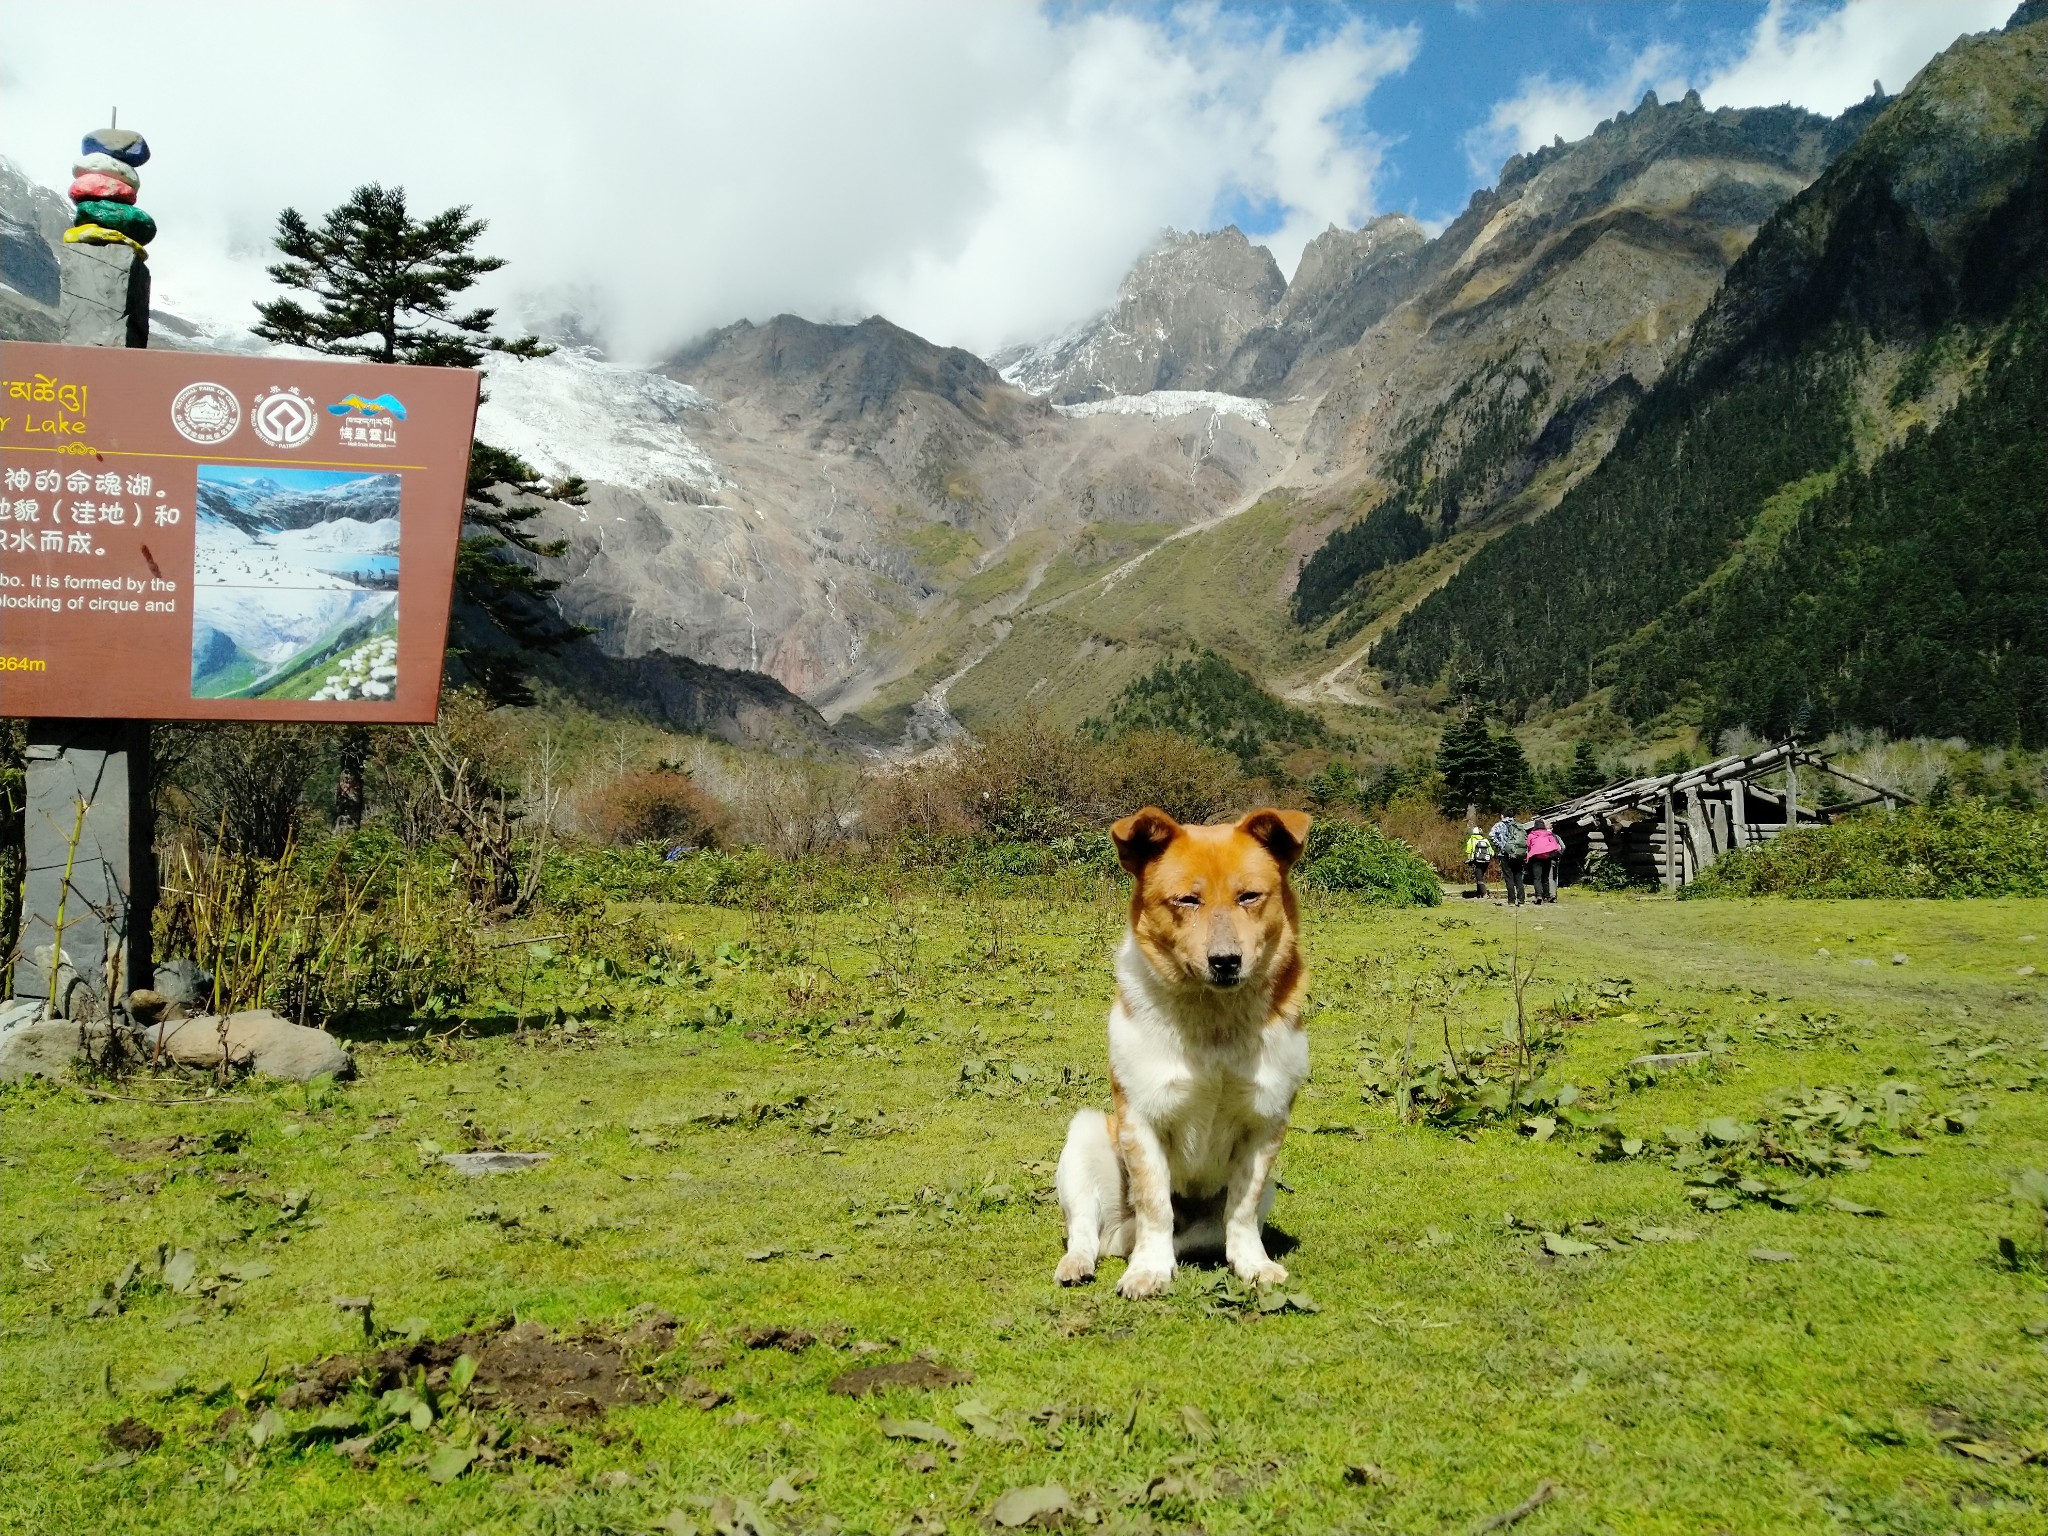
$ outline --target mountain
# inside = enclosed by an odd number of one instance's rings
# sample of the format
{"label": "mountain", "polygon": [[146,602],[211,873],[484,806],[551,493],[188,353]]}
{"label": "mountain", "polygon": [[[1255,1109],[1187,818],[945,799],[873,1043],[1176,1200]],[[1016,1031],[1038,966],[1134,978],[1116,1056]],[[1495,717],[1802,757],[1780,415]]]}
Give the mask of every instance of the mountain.
{"label": "mountain", "polygon": [[1055,404],[1068,405],[1164,390],[1205,390],[1245,337],[1280,305],[1288,287],[1270,252],[1233,225],[1209,234],[1166,231],[1157,245],[1139,259],[1121,284],[1115,306],[1048,341],[1005,351],[992,359],[1006,381]]}
{"label": "mountain", "polygon": [[[494,362],[479,431],[490,441],[533,442],[540,462],[593,477],[589,506],[546,509],[547,532],[564,539],[562,608],[619,658],[661,651],[771,675],[835,717],[858,712],[879,738],[902,730],[919,699],[1003,626],[1009,611],[1072,546],[1094,540],[1150,542],[1226,508],[1269,480],[1287,451],[1265,416],[1242,400],[1172,402],[1150,413],[1064,411],[1005,382],[989,364],[963,350],[938,347],[880,318],[835,326],[785,316],[728,326],[688,346],[651,374],[572,355]],[[640,446],[622,455],[607,422],[624,419],[635,436],[669,454],[663,473]],[[607,455],[646,463],[590,476]],[[593,390],[610,403],[589,410]]]}
{"label": "mountain", "polygon": [[1499,178],[1435,239],[1398,215],[1312,241],[1288,290],[1204,383],[1212,390],[1254,390],[1293,456],[1247,516],[1100,570],[1090,585],[1042,591],[1020,608],[1010,634],[949,691],[968,725],[996,718],[1022,696],[1060,718],[1085,718],[1098,696],[1188,646],[1207,647],[1303,701],[1355,706],[1372,691],[1357,669],[1376,631],[1506,528],[1543,515],[1606,455],[1638,402],[1680,352],[1727,272],[1775,209],[1806,187],[1876,118],[1880,96],[1833,120],[1791,108],[1708,110],[1693,95],[1666,105],[1650,97],[1581,140],[1510,159]]}
{"label": "mountain", "polygon": [[1420,255],[1429,242],[1420,225],[1406,213],[1376,217],[1360,230],[1328,229],[1307,245],[1284,297],[1268,313],[1263,323],[1246,332],[1210,383],[1216,389],[1251,395],[1283,394],[1288,376],[1301,361],[1351,346],[1413,290],[1421,268]]}
{"label": "mountain", "polygon": [[1614,452],[1547,517],[1498,539],[1391,629],[1371,658],[1399,683],[1433,685],[1452,667],[1513,714],[1564,705],[1604,686],[1639,721],[1684,704],[1708,724],[1738,723],[1772,732],[1829,722],[2041,742],[2048,733],[2039,701],[2045,638],[2038,587],[2048,559],[2039,459],[1983,433],[2040,440],[2039,341],[2048,240],[2048,18],[2032,5],[2002,32],[1965,38],[1930,63],[1825,175],[1771,218],[1700,319],[1684,353],[1633,414]]}

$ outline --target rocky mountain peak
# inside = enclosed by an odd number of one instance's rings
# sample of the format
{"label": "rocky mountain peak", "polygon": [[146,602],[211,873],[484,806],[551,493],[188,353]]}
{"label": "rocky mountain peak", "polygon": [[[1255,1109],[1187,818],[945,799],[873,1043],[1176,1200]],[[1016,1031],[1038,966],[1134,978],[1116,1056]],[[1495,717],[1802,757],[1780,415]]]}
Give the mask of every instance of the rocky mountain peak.
{"label": "rocky mountain peak", "polygon": [[1056,404],[1073,404],[1164,389],[1203,389],[1246,334],[1263,321],[1288,289],[1270,250],[1252,243],[1235,225],[1210,233],[1167,232],[1127,273],[1113,307],[1049,341],[1007,350],[994,359],[1005,379]]}

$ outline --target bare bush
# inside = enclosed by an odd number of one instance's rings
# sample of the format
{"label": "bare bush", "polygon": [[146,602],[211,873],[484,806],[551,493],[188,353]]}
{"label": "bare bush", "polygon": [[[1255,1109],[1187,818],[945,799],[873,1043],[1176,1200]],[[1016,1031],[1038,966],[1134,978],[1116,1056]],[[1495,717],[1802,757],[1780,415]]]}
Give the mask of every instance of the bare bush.
{"label": "bare bush", "polygon": [[743,838],[790,860],[821,852],[845,842],[858,820],[860,776],[852,765],[817,759],[801,758],[774,761],[756,760],[743,772],[732,808],[737,829]]}
{"label": "bare bush", "polygon": [[1453,879],[1462,878],[1468,871],[1463,856],[1465,830],[1459,822],[1442,815],[1430,797],[1425,794],[1404,792],[1393,799],[1373,818],[1381,833],[1408,844],[1442,876]]}
{"label": "bare bush", "polygon": [[1170,731],[1133,732],[1098,743],[1028,718],[917,765],[872,776],[865,789],[864,824],[871,838],[888,843],[914,836],[928,840],[977,835],[1008,841],[1039,842],[1100,830],[1119,817],[1150,803],[1185,821],[1216,820],[1248,805],[1255,790],[1229,755]]}
{"label": "bare bush", "polygon": [[273,862],[282,857],[301,827],[305,792],[331,743],[331,734],[314,725],[252,724],[222,722],[173,726],[159,733],[157,745],[161,800],[172,819],[204,837],[216,838],[227,848]]}

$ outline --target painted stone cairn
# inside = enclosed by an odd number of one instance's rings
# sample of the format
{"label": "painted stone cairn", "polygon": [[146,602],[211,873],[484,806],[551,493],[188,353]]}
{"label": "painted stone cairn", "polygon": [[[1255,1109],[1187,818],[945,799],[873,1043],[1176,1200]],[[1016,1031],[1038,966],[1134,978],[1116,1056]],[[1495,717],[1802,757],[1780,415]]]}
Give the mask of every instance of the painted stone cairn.
{"label": "painted stone cairn", "polygon": [[70,243],[131,245],[142,256],[157,233],[155,222],[136,202],[140,183],[139,168],[150,159],[150,149],[142,134],[109,126],[84,135],[68,194],[76,209],[74,222],[63,238]]}

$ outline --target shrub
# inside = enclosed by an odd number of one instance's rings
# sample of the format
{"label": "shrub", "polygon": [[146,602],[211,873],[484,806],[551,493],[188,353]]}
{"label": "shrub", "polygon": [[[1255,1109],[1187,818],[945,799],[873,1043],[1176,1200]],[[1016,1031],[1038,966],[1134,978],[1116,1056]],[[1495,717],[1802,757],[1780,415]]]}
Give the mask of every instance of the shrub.
{"label": "shrub", "polygon": [[1027,719],[957,748],[949,757],[872,777],[867,787],[863,819],[871,839],[890,846],[919,841],[929,849],[943,849],[968,838],[1000,843],[1041,844],[1099,833],[1116,819],[1151,803],[1190,823],[1213,820],[1248,807],[1253,789],[1230,755],[1172,731],[1137,731],[1098,742]]}
{"label": "shrub", "polygon": [[1919,807],[1856,816],[1833,825],[1794,829],[1766,844],[1726,855],[1684,890],[1686,897],[1777,895],[1804,898],[1946,898],[2048,895],[2048,813],[2021,811],[1964,800],[1936,808]]}
{"label": "shrub", "polygon": [[1321,892],[1353,892],[1375,904],[1401,906],[1434,906],[1442,902],[1441,884],[1435,871],[1413,848],[1370,825],[1327,817],[1314,823],[1296,877],[1305,888]]}
{"label": "shrub", "polygon": [[597,841],[616,846],[644,843],[697,847],[712,845],[725,818],[724,808],[686,774],[665,768],[631,770],[585,795],[579,810],[586,828]]}
{"label": "shrub", "polygon": [[1470,873],[1463,856],[1465,833],[1463,823],[1441,816],[1427,787],[1419,785],[1413,794],[1403,793],[1393,798],[1373,820],[1382,833],[1411,847],[1443,878],[1462,879]]}

